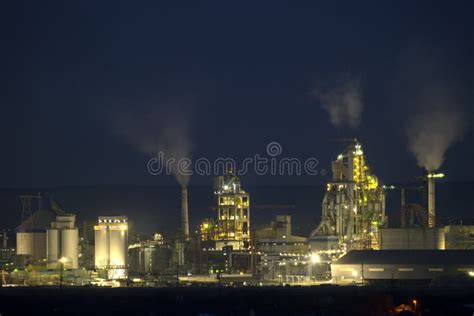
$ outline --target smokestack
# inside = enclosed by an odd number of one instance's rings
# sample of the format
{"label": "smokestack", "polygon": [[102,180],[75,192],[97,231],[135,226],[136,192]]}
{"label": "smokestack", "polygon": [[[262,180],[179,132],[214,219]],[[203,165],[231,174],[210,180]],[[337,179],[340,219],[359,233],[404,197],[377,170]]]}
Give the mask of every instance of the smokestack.
{"label": "smokestack", "polygon": [[428,172],[427,178],[428,194],[428,227],[430,228],[434,228],[435,226],[435,215],[436,217],[435,210],[435,179],[432,172]]}
{"label": "smokestack", "polygon": [[182,187],[181,192],[182,197],[181,212],[181,228],[184,242],[185,241],[189,241],[189,223],[188,202],[188,194],[187,187]]}
{"label": "smokestack", "polygon": [[433,229],[436,225],[436,220],[435,199],[435,179],[438,178],[443,178],[445,174],[441,173],[435,173],[432,171],[428,171],[427,175],[428,197],[428,227]]}

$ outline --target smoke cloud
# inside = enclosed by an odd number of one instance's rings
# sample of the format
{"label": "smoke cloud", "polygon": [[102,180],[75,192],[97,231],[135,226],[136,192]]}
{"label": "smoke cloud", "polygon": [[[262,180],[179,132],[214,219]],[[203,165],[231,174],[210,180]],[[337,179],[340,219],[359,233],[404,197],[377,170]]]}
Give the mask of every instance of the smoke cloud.
{"label": "smoke cloud", "polygon": [[122,138],[142,154],[155,156],[162,151],[164,160],[174,159],[174,163],[170,165],[170,171],[181,186],[186,188],[191,177],[181,171],[188,168],[182,165],[178,171],[178,161],[182,159],[187,159],[191,160],[193,144],[191,134],[191,110],[189,106],[184,106],[173,104],[166,107],[149,108],[139,111],[126,111],[115,112],[112,116],[112,123],[114,131]]}
{"label": "smoke cloud", "polygon": [[442,90],[433,87],[425,92],[420,98],[420,105],[415,114],[409,121],[407,132],[410,151],[415,155],[418,165],[429,171],[438,170],[444,161],[446,152],[451,145],[463,135],[466,125],[464,112],[455,99],[446,95],[440,95]]}
{"label": "smoke cloud", "polygon": [[351,78],[345,78],[347,79],[339,80],[335,85],[325,86],[321,83],[318,87],[312,91],[312,95],[316,97],[321,105],[322,108],[328,112],[331,122],[335,127],[340,128],[348,127],[352,129],[355,129],[359,127],[361,123],[361,117],[363,106],[361,89],[360,88],[360,80]]}

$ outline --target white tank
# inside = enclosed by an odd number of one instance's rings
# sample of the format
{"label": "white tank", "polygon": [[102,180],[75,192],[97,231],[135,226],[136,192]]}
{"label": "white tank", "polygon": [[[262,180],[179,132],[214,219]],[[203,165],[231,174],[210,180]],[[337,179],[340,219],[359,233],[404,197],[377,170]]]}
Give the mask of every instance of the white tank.
{"label": "white tank", "polygon": [[126,278],[127,274],[128,238],[128,220],[126,216],[101,216],[98,221],[98,225],[94,226],[95,232],[95,264],[97,268],[107,270],[109,280],[110,279],[119,279]]}
{"label": "white tank", "polygon": [[60,257],[66,258],[66,262],[65,264],[66,268],[77,269],[78,267],[78,242],[79,244],[78,229],[61,229],[61,239],[60,243],[61,255]]}
{"label": "white tank", "polygon": [[55,268],[78,269],[78,251],[79,241],[78,230],[75,226],[75,215],[71,214],[67,214],[65,215],[57,216],[55,221],[51,223],[51,227],[47,231],[47,259],[49,268]]}
{"label": "white tank", "polygon": [[19,255],[25,255],[30,256],[31,261],[34,261],[46,259],[46,232],[17,232],[17,248],[16,253]]}
{"label": "white tank", "polygon": [[33,233],[23,232],[18,232],[16,235],[16,251],[17,255],[31,255],[33,252]]}
{"label": "white tank", "polygon": [[110,230],[110,265],[115,266],[126,266],[127,250],[127,231],[123,230]]}
{"label": "white tank", "polygon": [[106,268],[109,264],[109,244],[108,231],[105,229],[96,229],[95,232],[95,266],[99,267],[100,268]]}
{"label": "white tank", "polygon": [[49,229],[47,232],[47,257],[48,267],[50,268],[54,268],[56,267],[60,252],[59,246],[59,231],[56,229]]}

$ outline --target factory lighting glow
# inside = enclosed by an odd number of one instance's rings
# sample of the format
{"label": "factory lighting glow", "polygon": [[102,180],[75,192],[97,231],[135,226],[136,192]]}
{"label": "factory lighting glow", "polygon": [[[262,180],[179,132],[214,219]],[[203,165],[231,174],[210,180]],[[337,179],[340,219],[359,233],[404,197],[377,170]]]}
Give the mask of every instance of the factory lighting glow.
{"label": "factory lighting glow", "polygon": [[319,255],[314,253],[315,254],[311,254],[311,261],[313,264],[320,263],[321,261],[321,259]]}
{"label": "factory lighting glow", "polygon": [[426,176],[429,178],[444,178],[445,174],[444,176],[444,173],[430,173]]}

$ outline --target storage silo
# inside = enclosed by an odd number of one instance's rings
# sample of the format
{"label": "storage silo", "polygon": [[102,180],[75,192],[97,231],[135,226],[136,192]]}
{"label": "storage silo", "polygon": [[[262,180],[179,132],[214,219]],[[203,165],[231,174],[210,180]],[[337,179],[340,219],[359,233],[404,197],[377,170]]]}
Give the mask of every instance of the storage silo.
{"label": "storage silo", "polygon": [[55,266],[58,260],[60,252],[59,245],[59,230],[55,229],[49,229],[47,232],[47,258],[48,266],[52,268]]}
{"label": "storage silo", "polygon": [[78,269],[78,251],[79,239],[78,230],[75,226],[75,215],[71,214],[67,214],[65,215],[57,216],[55,221],[51,223],[51,227],[47,232],[47,252],[48,268],[57,268]]}
{"label": "storage silo", "polygon": [[126,216],[101,216],[98,221],[98,225],[94,226],[95,232],[95,264],[98,269],[106,270],[109,279],[121,279],[127,277],[127,265],[128,243],[128,220]]}
{"label": "storage silo", "polygon": [[66,258],[66,267],[69,267],[73,269],[78,269],[78,252],[79,238],[77,229],[61,229],[61,239],[60,244],[61,248],[61,253],[60,258]]}

